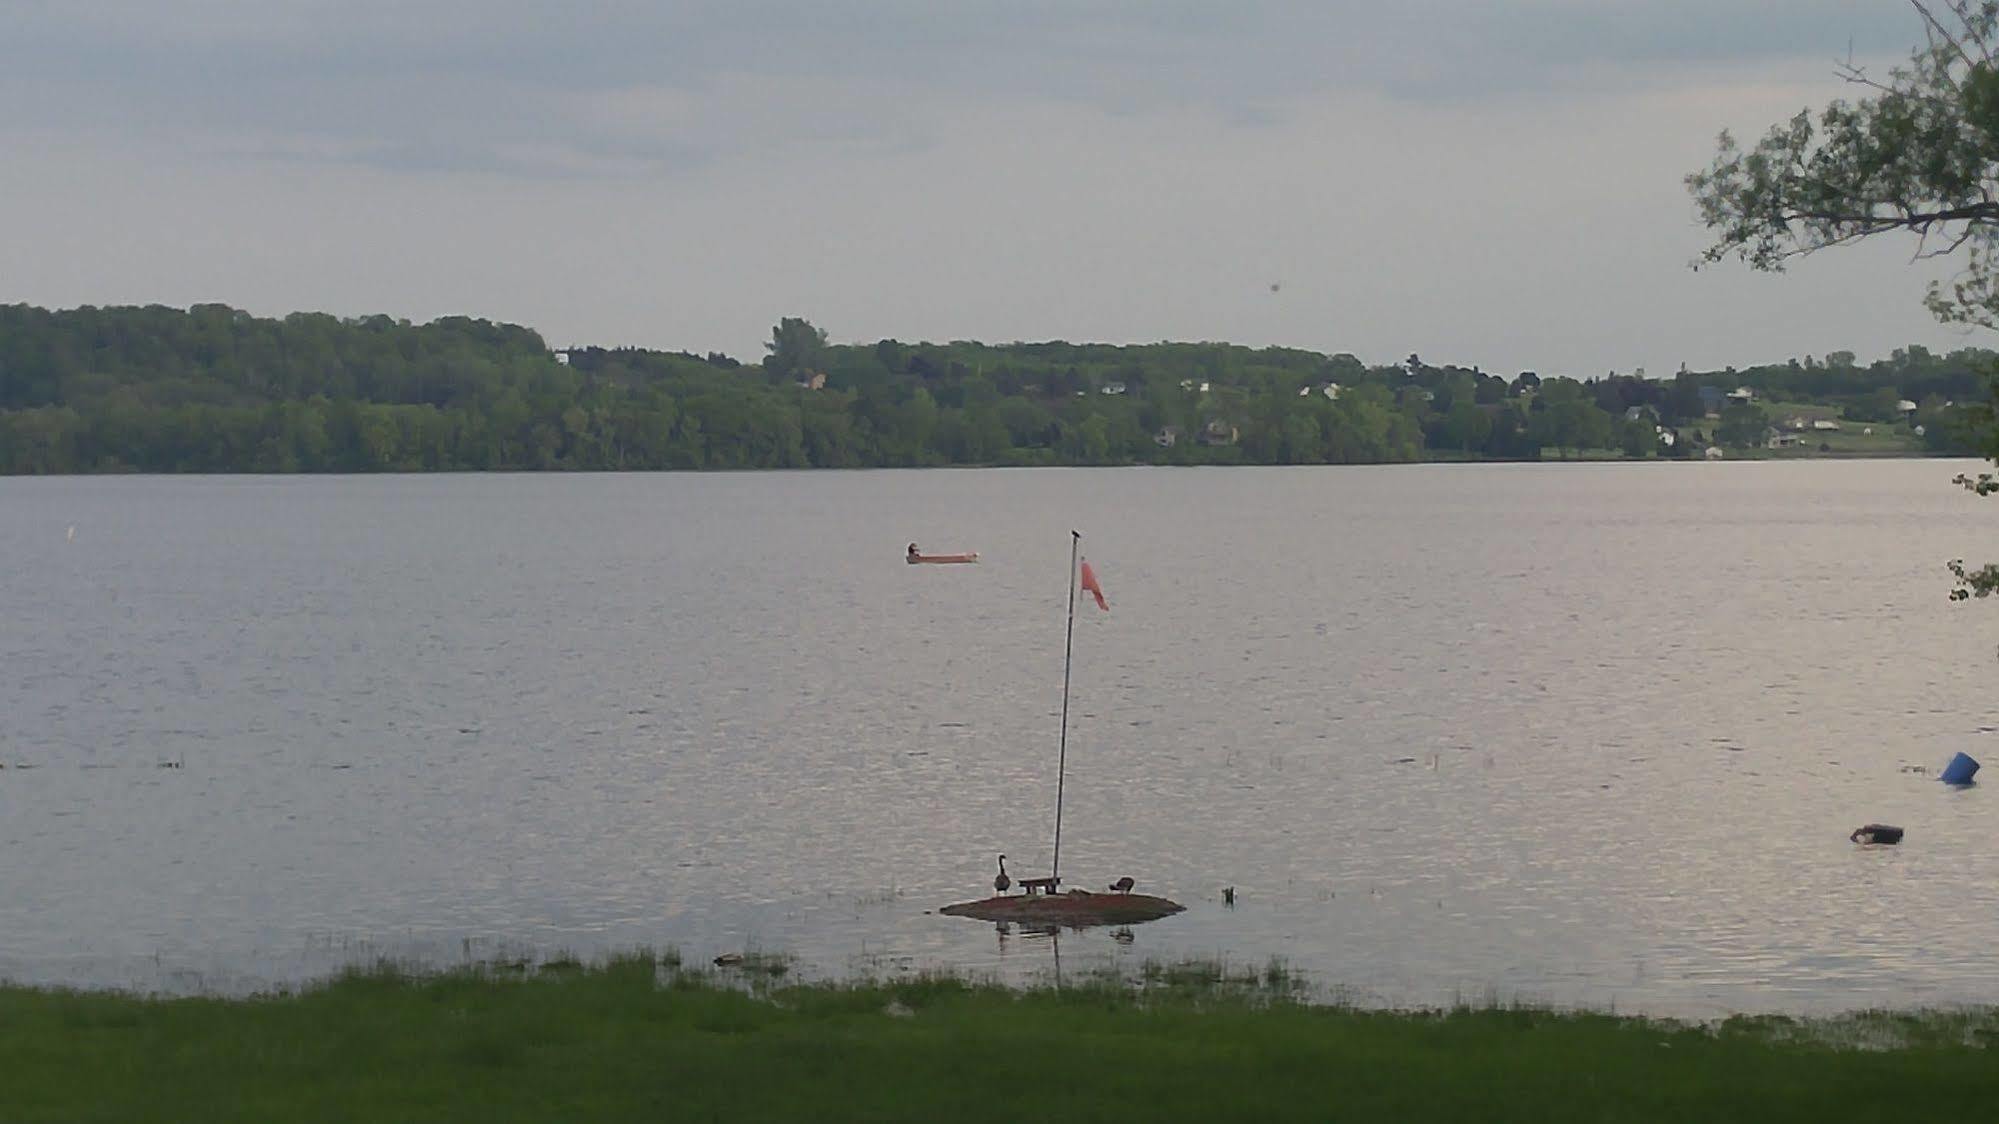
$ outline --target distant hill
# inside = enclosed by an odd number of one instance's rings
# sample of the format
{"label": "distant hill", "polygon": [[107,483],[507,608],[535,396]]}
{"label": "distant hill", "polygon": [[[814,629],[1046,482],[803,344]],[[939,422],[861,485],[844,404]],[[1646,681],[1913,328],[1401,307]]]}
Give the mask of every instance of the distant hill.
{"label": "distant hill", "polygon": [[[1965,404],[1984,400],[1993,353],[1971,349],[1940,356],[1913,346],[1863,368],[1846,352],[1773,366],[1647,379],[1629,375],[1580,380],[1426,364],[1415,354],[1393,365],[1370,365],[1352,355],[1224,344],[902,343],[835,345],[802,319],[780,323],[765,361],[748,364],[717,354],[581,347],[556,353],[532,329],[457,316],[419,325],[383,316],[344,318],[308,313],[264,319],[224,306],[48,309],[0,305],[0,473],[706,469],[957,465],[1382,463],[1438,459],[1689,456],[1718,443],[1743,456],[1965,452],[1957,420]],[[1809,406],[1812,419],[1839,418],[1845,439],[1783,439],[1784,423]]]}

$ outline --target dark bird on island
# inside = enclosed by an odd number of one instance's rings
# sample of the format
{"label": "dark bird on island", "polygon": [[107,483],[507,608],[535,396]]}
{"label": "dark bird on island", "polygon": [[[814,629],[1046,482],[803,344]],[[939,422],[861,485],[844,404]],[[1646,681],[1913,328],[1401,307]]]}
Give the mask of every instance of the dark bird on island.
{"label": "dark bird on island", "polygon": [[1854,830],[1849,837],[1851,841],[1863,844],[1881,844],[1888,845],[1897,844],[1903,839],[1904,829],[1898,827],[1877,823],[1868,824]]}
{"label": "dark bird on island", "polygon": [[1226,905],[1233,906],[1235,903],[1235,889],[1232,885],[1223,889],[1223,898]]}
{"label": "dark bird on island", "polygon": [[1002,854],[998,856],[999,871],[993,882],[994,889],[998,893],[1004,894],[1012,887],[1012,881],[1004,869],[1005,856]]}
{"label": "dark bird on island", "polygon": [[1129,894],[1135,885],[1134,879],[1129,876],[1124,876],[1109,885],[1109,889],[1120,893]]}

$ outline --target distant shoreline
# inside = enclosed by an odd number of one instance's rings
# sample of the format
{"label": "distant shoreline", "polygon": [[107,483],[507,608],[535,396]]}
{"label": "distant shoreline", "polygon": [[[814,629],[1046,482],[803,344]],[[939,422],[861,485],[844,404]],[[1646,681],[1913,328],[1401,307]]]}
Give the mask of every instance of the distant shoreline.
{"label": "distant shoreline", "polygon": [[340,318],[308,312],[264,319],[224,306],[48,309],[0,304],[0,474],[198,473],[263,474],[446,471],[690,471],[825,468],[1166,466],[1689,459],[1719,445],[1738,459],[1818,455],[1847,458],[1978,452],[1976,405],[1991,399],[1986,373],[1999,356],[1969,349],[1941,356],[1913,346],[1865,366],[1847,351],[1780,365],[1647,377],[1641,372],[1578,378],[1427,363],[1415,354],[1386,365],[1344,354],[1211,343],[833,343],[815,325],[787,317],[760,362],[647,349],[558,348],[524,327],[454,316],[419,325],[386,317]]}
{"label": "distant shoreline", "polygon": [[957,464],[912,466],[680,468],[466,468],[286,471],[232,470],[191,470],[187,471],[109,470],[69,472],[0,472],[0,479],[218,478],[360,478],[406,476],[689,476],[898,472],[1036,471],[1083,469],[1150,469],[1171,470],[1284,468],[1289,469],[1338,469],[1509,466],[1594,466],[1764,464],[1947,460],[1976,461],[1982,459],[1967,453],[1916,451],[1899,453],[1816,454],[1808,456],[1768,456],[1736,455],[1710,460],[1702,458],[1439,458],[1426,460],[1303,464],[1270,462],[1186,463],[1131,462],[1119,464]]}

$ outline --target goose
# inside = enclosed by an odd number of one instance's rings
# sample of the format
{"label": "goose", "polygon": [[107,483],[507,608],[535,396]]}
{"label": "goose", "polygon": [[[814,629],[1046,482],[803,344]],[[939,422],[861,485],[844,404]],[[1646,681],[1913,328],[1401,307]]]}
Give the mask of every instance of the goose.
{"label": "goose", "polygon": [[1011,888],[1012,881],[1006,872],[1004,866],[1005,857],[1002,853],[998,858],[999,871],[993,882],[994,889],[997,893],[1004,894]]}
{"label": "goose", "polygon": [[1124,876],[1109,885],[1109,889],[1120,893],[1129,894],[1135,885],[1134,879],[1129,876]]}

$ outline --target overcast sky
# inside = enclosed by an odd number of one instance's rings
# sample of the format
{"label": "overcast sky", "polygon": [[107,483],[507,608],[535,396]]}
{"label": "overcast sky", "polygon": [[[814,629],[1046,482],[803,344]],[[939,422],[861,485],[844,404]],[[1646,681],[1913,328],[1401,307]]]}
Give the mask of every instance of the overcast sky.
{"label": "overcast sky", "polygon": [[839,340],[1223,340],[1360,354],[1582,375],[1750,363],[1849,348],[1869,359],[1910,341],[1948,347],[1999,342],[1932,323],[1909,242],[1834,251],[1779,277],[1688,265],[1706,243],[1681,179],[1707,162],[1721,127],[1746,134],[1847,92],[1832,73],[1836,58],[1899,59],[1921,32],[1903,0],[1070,0],[737,0],[710,4],[618,0],[0,0],[0,301],[48,305],[224,302],[258,312],[480,316],[532,325],[554,344],[629,344],[757,356],[779,316],[804,315]]}

